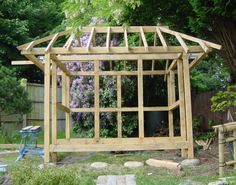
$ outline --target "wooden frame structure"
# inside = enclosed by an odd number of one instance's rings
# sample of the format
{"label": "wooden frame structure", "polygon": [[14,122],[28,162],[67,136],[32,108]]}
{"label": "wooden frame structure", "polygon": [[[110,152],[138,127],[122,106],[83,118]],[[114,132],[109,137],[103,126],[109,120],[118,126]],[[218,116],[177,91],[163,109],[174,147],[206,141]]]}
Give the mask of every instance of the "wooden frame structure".
{"label": "wooden frame structure", "polygon": [[[190,71],[212,48],[221,49],[220,45],[171,30],[167,27],[157,26],[133,26],[129,27],[85,27],[78,29],[77,34],[72,34],[66,42],[63,47],[52,47],[61,36],[70,34],[71,30],[65,31],[18,46],[21,53],[29,60],[25,61],[13,61],[12,65],[24,65],[33,64],[44,71],[44,82],[45,86],[44,95],[44,142],[45,162],[50,162],[50,153],[65,152],[94,151],[146,150],[169,149],[182,149],[182,156],[190,158],[194,158],[193,147],[192,120],[191,107],[190,76]],[[69,103],[69,98],[70,78],[77,75],[87,75],[94,76],[95,98],[94,108],[70,108]],[[143,75],[162,75],[167,82],[168,96],[168,105],[161,107],[144,107],[143,96]],[[70,138],[70,112],[93,112],[95,119],[94,128],[95,131],[94,138],[88,138],[74,139]],[[144,137],[144,111],[168,111],[169,137]],[[103,108],[99,107],[99,78],[103,75],[117,76],[117,108]],[[138,82],[138,107],[121,107],[121,77],[125,75],[132,75],[137,76]],[[100,138],[100,131],[99,116],[100,112],[117,112],[118,138]],[[137,138],[122,138],[122,112],[138,112],[139,128]],[[136,61],[138,66],[136,71],[103,71],[99,70],[99,60],[105,61],[126,60]],[[64,64],[78,61],[94,61],[94,71],[72,72]],[[57,111],[59,108],[66,113],[66,139],[57,139]],[[181,136],[174,136],[173,111],[179,107],[180,112],[180,124]],[[115,47],[110,45],[112,34],[123,34],[124,46]],[[86,46],[82,47],[80,41],[77,47],[73,47],[73,40],[85,33],[89,34],[89,40]],[[62,104],[57,104],[57,76],[62,76]],[[138,34],[140,38],[140,45],[136,46],[129,46],[129,34]],[[103,46],[96,47],[96,38],[97,34],[106,34],[106,41]],[[154,69],[154,63],[160,61],[166,60],[166,68],[163,70]],[[170,45],[164,35],[173,37],[178,41],[179,45]],[[149,59],[152,63],[152,68],[149,70],[143,70],[143,62]],[[154,43],[150,46],[146,38],[147,33],[154,33]],[[35,46],[48,42],[47,46],[43,47],[37,47]],[[179,94],[179,98],[176,100],[176,88],[178,89]],[[175,87],[176,75],[178,79],[178,86],[179,87]],[[186,44],[189,41],[196,44],[192,45]],[[156,42],[158,38],[160,45]],[[50,101],[53,102],[50,108]],[[191,59],[191,55],[196,57]],[[61,71],[56,71],[58,67]]]}
{"label": "wooden frame structure", "polygon": [[[225,166],[234,165],[234,169],[236,169],[236,122],[229,122],[231,123],[226,123],[221,125],[213,126],[213,127],[218,134],[219,153],[219,176],[222,177],[224,176],[224,170]],[[225,161],[224,155],[225,145],[226,143],[230,143],[231,141],[233,144],[233,157],[234,159],[229,161]],[[225,137],[225,135],[227,132],[231,132],[233,133],[231,137]]]}

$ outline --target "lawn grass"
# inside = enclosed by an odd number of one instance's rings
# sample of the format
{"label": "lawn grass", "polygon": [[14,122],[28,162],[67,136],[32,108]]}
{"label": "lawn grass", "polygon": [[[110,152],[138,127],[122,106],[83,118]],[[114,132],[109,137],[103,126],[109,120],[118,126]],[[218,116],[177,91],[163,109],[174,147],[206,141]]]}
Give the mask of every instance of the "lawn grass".
{"label": "lawn grass", "polygon": [[[155,168],[144,164],[144,166],[139,168],[130,169],[123,167],[124,162],[136,160],[135,161],[145,162],[149,158],[153,158],[158,157],[160,152],[151,152],[147,151],[145,152],[139,152],[123,154],[99,153],[63,153],[59,155],[59,157],[64,165],[64,167],[50,167],[50,175],[45,175],[48,171],[43,171],[39,169],[35,168],[33,173],[36,177],[44,174],[48,179],[52,174],[56,174],[59,170],[61,174],[62,173],[67,173],[66,170],[76,172],[79,180],[79,184],[84,185],[91,185],[95,184],[97,177],[101,175],[115,175],[134,174],[136,178],[137,185],[178,185],[182,182],[188,181],[188,180],[201,182],[207,184],[218,179],[218,175],[210,175],[200,174],[190,168],[186,170],[179,174],[173,171],[168,170],[164,168]],[[14,166],[13,171],[17,169],[17,174],[19,174],[21,170],[24,174],[24,168],[30,165],[36,167],[43,162],[39,157],[27,157],[21,161]],[[98,170],[91,168],[90,164],[97,161],[106,162],[109,164],[106,169]],[[40,182],[43,183],[43,177]],[[201,166],[195,168],[201,168]],[[10,168],[10,174],[12,171]],[[46,170],[46,168],[42,170]]]}

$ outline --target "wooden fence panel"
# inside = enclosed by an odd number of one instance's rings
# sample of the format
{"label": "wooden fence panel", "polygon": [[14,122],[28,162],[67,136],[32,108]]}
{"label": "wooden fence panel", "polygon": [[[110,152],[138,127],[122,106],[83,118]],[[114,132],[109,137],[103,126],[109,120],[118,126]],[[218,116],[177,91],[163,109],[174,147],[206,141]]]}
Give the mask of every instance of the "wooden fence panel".
{"label": "wooden fence panel", "polygon": [[[27,125],[40,125],[43,129],[44,109],[44,85],[42,84],[27,83],[26,89],[29,95],[29,97],[32,101],[32,111],[26,115],[14,114],[16,115],[10,115],[6,116],[5,114],[1,115],[1,119],[3,128],[3,130],[7,132],[11,132],[15,130],[18,130],[23,127]],[[59,110],[58,109],[57,115],[58,127],[58,131],[64,131],[65,129],[65,113]],[[62,101],[61,87],[58,87],[58,90],[57,101],[60,102]]]}

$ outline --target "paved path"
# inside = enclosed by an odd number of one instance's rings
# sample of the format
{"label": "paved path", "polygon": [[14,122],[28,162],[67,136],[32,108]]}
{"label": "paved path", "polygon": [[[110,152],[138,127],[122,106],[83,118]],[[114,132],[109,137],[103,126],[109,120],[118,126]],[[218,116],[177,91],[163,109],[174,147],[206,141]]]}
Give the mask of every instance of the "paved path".
{"label": "paved path", "polygon": [[99,176],[97,179],[97,181],[96,185],[136,185],[135,176],[133,175],[109,175],[105,176]]}

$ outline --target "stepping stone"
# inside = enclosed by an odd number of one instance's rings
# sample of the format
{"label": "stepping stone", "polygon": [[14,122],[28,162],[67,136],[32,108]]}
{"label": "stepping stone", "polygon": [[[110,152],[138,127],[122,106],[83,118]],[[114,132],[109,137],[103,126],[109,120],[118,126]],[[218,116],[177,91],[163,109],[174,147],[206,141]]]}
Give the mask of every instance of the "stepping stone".
{"label": "stepping stone", "polygon": [[180,163],[182,167],[193,166],[201,165],[200,164],[200,160],[198,159],[186,159],[184,160]]}
{"label": "stepping stone", "polygon": [[124,163],[124,167],[131,168],[135,168],[143,166],[143,163],[142,162],[134,161],[129,161]]}
{"label": "stepping stone", "polygon": [[211,182],[207,185],[228,185],[229,183],[227,181],[223,180],[217,180],[219,181]]}
{"label": "stepping stone", "polygon": [[37,166],[39,167],[37,168],[42,169],[46,167],[50,167],[55,166],[57,165],[54,163],[44,163]]}
{"label": "stepping stone", "polygon": [[103,169],[107,167],[109,165],[107,163],[103,162],[95,162],[91,164],[91,167],[95,169]]}
{"label": "stepping stone", "polygon": [[97,179],[96,185],[136,185],[135,176],[133,175],[109,175],[107,176],[99,176]]}

